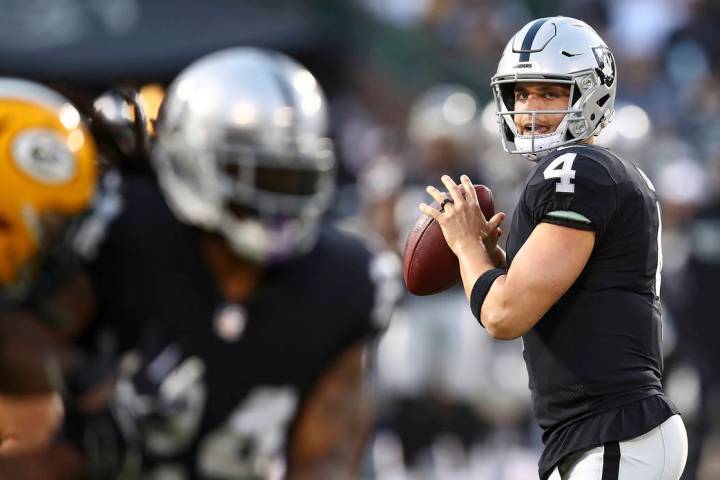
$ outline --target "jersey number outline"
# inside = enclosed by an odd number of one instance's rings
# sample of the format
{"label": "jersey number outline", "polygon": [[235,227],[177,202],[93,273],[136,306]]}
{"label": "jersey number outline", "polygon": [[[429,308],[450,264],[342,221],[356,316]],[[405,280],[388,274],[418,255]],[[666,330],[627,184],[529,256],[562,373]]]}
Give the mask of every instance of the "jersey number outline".
{"label": "jersey number outline", "polygon": [[558,178],[560,181],[556,185],[555,191],[561,193],[575,193],[575,185],[572,181],[575,177],[576,171],[572,169],[573,163],[578,154],[574,153],[565,153],[552,161],[543,172],[543,175],[546,180],[553,178]]}
{"label": "jersey number outline", "polygon": [[260,386],[254,388],[236,408],[223,425],[203,438],[198,451],[198,469],[202,474],[211,478],[279,478],[277,473],[284,471],[285,465],[283,454],[287,439],[285,433],[299,406],[299,396],[292,386]]}

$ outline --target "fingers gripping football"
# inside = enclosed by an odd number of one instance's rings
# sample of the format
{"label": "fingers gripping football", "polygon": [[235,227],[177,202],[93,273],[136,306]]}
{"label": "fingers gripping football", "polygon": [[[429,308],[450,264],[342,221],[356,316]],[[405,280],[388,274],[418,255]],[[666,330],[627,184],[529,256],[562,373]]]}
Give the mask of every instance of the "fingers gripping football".
{"label": "fingers gripping football", "polygon": [[[450,193],[441,192],[434,188],[428,188],[428,193],[435,200],[430,206],[420,207],[425,214],[420,216],[407,237],[403,258],[403,275],[407,289],[415,295],[429,295],[443,291],[457,284],[461,280],[458,258],[448,245],[438,219],[446,223],[445,215],[456,215],[457,204]],[[495,214],[491,190],[482,185],[477,185],[471,189],[476,191],[476,196],[471,196],[466,200],[460,194],[461,206],[478,202],[486,218],[492,218]],[[459,188],[460,192],[472,190],[464,184]]]}
{"label": "fingers gripping football", "polygon": [[457,255],[463,247],[481,242],[490,252],[496,247],[500,232],[499,226],[505,217],[505,213],[497,213],[487,221],[480,207],[476,191],[468,177],[463,175],[461,179],[462,186],[458,186],[448,175],[442,176],[442,181],[448,190],[448,194],[443,193],[431,186],[427,187],[427,193],[443,207],[439,210],[423,203],[418,206],[422,212],[437,221],[441,228],[446,241],[451,250]]}

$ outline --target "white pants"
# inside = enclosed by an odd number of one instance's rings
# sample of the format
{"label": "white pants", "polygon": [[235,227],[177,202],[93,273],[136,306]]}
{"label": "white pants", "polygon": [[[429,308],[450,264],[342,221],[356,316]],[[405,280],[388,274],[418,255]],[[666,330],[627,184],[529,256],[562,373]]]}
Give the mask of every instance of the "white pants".
{"label": "white pants", "polygon": [[687,458],[688,446],[687,435],[684,424],[679,415],[674,415],[657,427],[644,435],[624,441],[612,443],[570,456],[562,462],[552,473],[548,480],[678,480],[683,472]]}

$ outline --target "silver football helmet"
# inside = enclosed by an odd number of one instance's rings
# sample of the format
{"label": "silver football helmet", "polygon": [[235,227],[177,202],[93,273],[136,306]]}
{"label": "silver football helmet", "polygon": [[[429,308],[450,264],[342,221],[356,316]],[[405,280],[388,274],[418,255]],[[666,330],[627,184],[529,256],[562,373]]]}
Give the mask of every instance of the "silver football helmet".
{"label": "silver football helmet", "polygon": [[[521,153],[534,160],[548,151],[569,143],[581,142],[597,134],[612,120],[616,95],[617,75],[614,57],[601,37],[587,23],[571,18],[558,16],[534,20],[523,27],[508,43],[491,82],[497,109],[497,117],[503,148],[510,153]],[[570,88],[570,100],[567,110],[521,112],[532,115],[533,130],[530,135],[519,135],[514,120],[514,92],[516,82],[567,84]],[[535,119],[537,114],[566,114],[555,131],[545,134],[535,134]]]}
{"label": "silver football helmet", "polygon": [[444,138],[460,145],[472,147],[477,140],[476,123],[478,106],[476,98],[472,91],[460,85],[448,84],[440,84],[432,87],[421,95],[412,105],[408,119],[408,136],[416,144],[428,143],[439,138]]}
{"label": "silver football helmet", "polygon": [[280,261],[308,250],[314,245],[321,215],[328,208],[334,189],[334,157],[330,140],[325,135],[327,124],[326,101],[317,81],[309,71],[283,54],[254,48],[231,48],[203,57],[185,69],[170,86],[159,116],[153,158],[160,185],[171,208],[181,221],[222,235],[237,255],[252,261],[262,263]]}

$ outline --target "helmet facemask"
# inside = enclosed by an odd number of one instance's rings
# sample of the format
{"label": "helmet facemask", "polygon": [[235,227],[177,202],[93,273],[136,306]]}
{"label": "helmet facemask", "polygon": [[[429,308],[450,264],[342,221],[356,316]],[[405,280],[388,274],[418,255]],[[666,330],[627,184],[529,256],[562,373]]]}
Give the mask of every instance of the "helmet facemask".
{"label": "helmet facemask", "polygon": [[314,243],[320,218],[329,205],[334,189],[334,155],[329,141],[317,141],[313,153],[304,153],[297,147],[289,149],[293,158],[288,158],[281,154],[259,150],[245,145],[226,144],[225,149],[218,152],[219,175],[224,202],[219,230],[238,254],[249,259],[265,263],[276,263],[309,250]]}
{"label": "helmet facemask", "polygon": [[[314,244],[320,218],[329,205],[334,189],[334,157],[329,139],[315,139],[314,145],[296,146],[283,150],[290,155],[265,151],[244,141],[230,138],[223,141],[213,141],[214,148],[193,149],[194,155],[189,155],[180,148],[160,148],[156,159],[171,207],[186,221],[222,235],[236,255],[257,263],[278,263],[307,251]],[[173,160],[162,159],[167,155],[175,155]]]}
{"label": "helmet facemask", "polygon": [[[587,127],[587,122],[582,109],[581,95],[575,79],[571,77],[562,79],[556,78],[528,77],[530,78],[502,78],[493,80],[492,85],[497,111],[497,119],[500,129],[501,137],[504,148],[507,153],[522,154],[533,160],[560,146],[579,141],[578,135],[586,131]],[[549,110],[515,110],[514,105],[514,91],[515,85],[520,82],[527,83],[547,83],[555,85],[569,85],[568,105],[565,109]],[[564,115],[554,131],[541,134],[537,134],[537,119],[538,115]],[[525,135],[519,133],[515,121],[515,115],[531,115],[532,131]]]}
{"label": "helmet facemask", "polygon": [[[606,46],[591,48],[596,60],[596,67],[568,74],[498,74],[493,77],[491,84],[496,105],[497,120],[504,150],[509,153],[526,155],[530,160],[536,160],[552,150],[564,145],[582,142],[598,134],[611,121],[614,114],[614,105],[616,74],[614,60]],[[534,110],[520,111],[514,109],[514,88],[518,82],[562,84],[570,86],[568,108],[559,110]],[[563,118],[555,131],[540,135],[535,133],[535,122],[537,115],[564,114]],[[527,114],[532,116],[532,133],[528,135],[519,135],[514,119],[515,114]]]}

